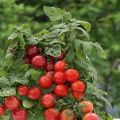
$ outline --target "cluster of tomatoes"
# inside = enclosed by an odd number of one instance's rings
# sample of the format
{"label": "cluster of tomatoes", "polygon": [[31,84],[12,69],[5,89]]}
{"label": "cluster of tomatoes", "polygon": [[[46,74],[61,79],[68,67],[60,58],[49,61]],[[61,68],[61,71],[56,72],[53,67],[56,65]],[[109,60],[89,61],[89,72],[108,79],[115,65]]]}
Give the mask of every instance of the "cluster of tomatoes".
{"label": "cluster of tomatoes", "polygon": [[[34,86],[32,87],[28,87],[27,85],[23,85],[19,86],[17,90],[20,96],[26,96],[31,100],[40,100],[40,105],[44,106],[45,110],[44,114],[45,120],[77,120],[75,112],[72,110],[67,108],[59,112],[55,107],[56,103],[56,99],[62,98],[68,96],[71,92],[73,97],[73,98],[78,100],[84,97],[85,93],[86,85],[83,80],[79,80],[80,76],[79,71],[73,68],[67,68],[67,63],[63,60],[66,53],[62,52],[60,56],[55,58],[56,57],[49,56],[49,62],[43,51],[45,50],[39,48],[35,46],[30,46],[26,48],[26,54],[24,58],[24,62],[27,64],[31,64],[35,69],[43,69],[47,72],[38,80],[38,83],[39,87]],[[7,108],[7,109],[12,111],[12,115],[14,120],[27,120],[27,111],[24,109],[19,108],[20,104],[20,100],[16,97],[14,96],[10,96],[5,99],[4,103],[4,107],[0,105],[0,115],[4,114],[4,109]],[[92,103],[89,101],[84,100],[78,104],[80,110],[84,115],[83,120],[99,120],[98,114],[92,113],[94,108]],[[52,87],[54,84],[54,88],[53,92],[42,95],[42,89],[48,89]],[[42,55],[40,54],[38,53],[42,53]]]}

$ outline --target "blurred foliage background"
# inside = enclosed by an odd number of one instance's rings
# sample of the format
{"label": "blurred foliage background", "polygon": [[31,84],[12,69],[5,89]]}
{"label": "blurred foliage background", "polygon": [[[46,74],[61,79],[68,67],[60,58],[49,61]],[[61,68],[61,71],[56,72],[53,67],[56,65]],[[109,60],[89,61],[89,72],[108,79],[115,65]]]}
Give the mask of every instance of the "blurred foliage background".
{"label": "blurred foliage background", "polygon": [[72,15],[78,19],[89,21],[92,25],[92,29],[90,34],[91,36],[91,40],[95,42],[99,42],[104,49],[107,55],[107,59],[103,60],[99,58],[93,53],[90,54],[93,54],[92,59],[94,64],[97,69],[98,73],[98,87],[108,92],[109,96],[110,97],[108,97],[111,102],[113,107],[112,109],[105,105],[104,109],[110,113],[115,117],[120,117],[120,0],[0,0],[0,56],[1,58],[4,54],[4,49],[7,45],[7,43],[6,39],[8,36],[12,31],[16,25],[26,24],[30,27],[31,27],[33,33],[38,32],[43,28],[49,28],[49,25],[50,27],[52,23],[50,23],[48,18],[44,15],[43,10],[43,6],[52,6],[59,7],[68,11],[72,13]]}

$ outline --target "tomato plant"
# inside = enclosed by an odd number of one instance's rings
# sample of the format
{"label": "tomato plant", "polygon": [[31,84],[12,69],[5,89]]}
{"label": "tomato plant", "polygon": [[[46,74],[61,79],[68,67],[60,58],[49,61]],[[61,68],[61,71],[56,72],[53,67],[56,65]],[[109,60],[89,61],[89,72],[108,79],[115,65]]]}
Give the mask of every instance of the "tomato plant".
{"label": "tomato plant", "polygon": [[[0,102],[5,106],[7,110],[12,110],[12,115],[14,120],[37,120],[37,118],[43,120],[43,119],[48,120],[82,120],[94,119],[93,115],[94,116],[98,116],[94,120],[98,120],[103,117],[100,115],[107,114],[100,110],[104,109],[100,102],[103,101],[109,104],[109,103],[105,97],[106,93],[95,86],[95,81],[97,78],[96,70],[91,62],[91,58],[90,56],[89,49],[94,49],[103,52],[102,48],[98,43],[94,43],[89,40],[89,32],[91,28],[90,23],[72,18],[71,14],[65,11],[58,8],[44,6],[44,10],[45,14],[52,20],[62,22],[52,26],[48,31],[44,29],[37,34],[31,34],[28,29],[25,25],[17,27],[13,33],[9,37],[8,49],[6,51],[6,55],[2,61],[3,62],[0,67],[1,72],[0,77],[0,95],[1,97]],[[11,113],[8,112],[9,117]],[[27,110],[23,109],[27,107]],[[1,114],[3,112],[1,108]]]}

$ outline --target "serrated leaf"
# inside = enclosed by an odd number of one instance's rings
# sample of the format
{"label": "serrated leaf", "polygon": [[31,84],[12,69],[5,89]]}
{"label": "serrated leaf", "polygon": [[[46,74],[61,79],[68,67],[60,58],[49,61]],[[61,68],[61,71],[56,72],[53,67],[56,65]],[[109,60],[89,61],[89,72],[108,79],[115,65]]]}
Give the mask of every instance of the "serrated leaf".
{"label": "serrated leaf", "polygon": [[18,37],[19,33],[15,32],[11,34],[8,38],[8,40],[11,40],[12,38],[12,40]]}
{"label": "serrated leaf", "polygon": [[27,44],[31,45],[35,45],[38,44],[38,38],[36,37],[31,37],[27,40]]}
{"label": "serrated leaf", "polygon": [[105,91],[101,90],[96,87],[91,83],[87,82],[87,86],[86,93],[89,94],[96,96],[98,99],[103,101],[111,107],[111,105],[107,99],[106,100],[107,93]]}
{"label": "serrated leaf", "polygon": [[38,80],[43,74],[44,72],[41,70],[39,70],[39,71],[31,68],[31,69],[28,70],[25,75],[25,78],[29,78],[30,77],[34,80]]}
{"label": "serrated leaf", "polygon": [[69,12],[65,12],[64,17],[64,21],[68,21],[68,20],[72,19],[71,13]]}
{"label": "serrated leaf", "polygon": [[44,6],[43,8],[45,13],[52,21],[56,21],[62,19],[63,19],[63,17],[65,13],[65,11],[59,8],[52,7]]}
{"label": "serrated leaf", "polygon": [[28,79],[23,77],[17,76],[11,75],[13,76],[10,76],[11,79],[13,83],[28,84],[29,80]]}
{"label": "serrated leaf", "polygon": [[56,44],[60,44],[65,45],[65,42],[61,41],[57,39],[55,39],[53,40],[48,43],[49,45]]}
{"label": "serrated leaf", "polygon": [[3,97],[8,96],[12,96],[16,95],[16,88],[2,88],[0,91],[0,96]]}
{"label": "serrated leaf", "polygon": [[46,47],[45,49],[45,53],[48,55],[52,56],[57,57],[61,54],[61,46],[57,44],[53,45],[49,47]]}
{"label": "serrated leaf", "polygon": [[6,86],[10,86],[14,84],[9,80],[9,79],[4,76],[5,77],[0,77],[0,87]]}
{"label": "serrated leaf", "polygon": [[67,53],[65,58],[68,63],[72,63],[74,59],[75,55],[75,52],[71,50],[72,51],[70,51]]}
{"label": "serrated leaf", "polygon": [[85,42],[81,41],[79,42],[83,45],[83,49],[85,53],[90,53],[93,49],[97,50],[94,52],[98,52],[98,54],[100,57],[105,59],[106,58],[106,54],[100,45],[100,43],[99,45],[96,41],[96,43],[90,42]]}
{"label": "serrated leaf", "polygon": [[84,29],[80,27],[76,27],[76,29],[80,30],[83,34],[82,36],[88,37],[86,38],[89,39],[89,35]]}
{"label": "serrated leaf", "polygon": [[90,23],[85,21],[80,21],[79,19],[80,24],[88,31],[92,30],[91,29],[91,24]]}

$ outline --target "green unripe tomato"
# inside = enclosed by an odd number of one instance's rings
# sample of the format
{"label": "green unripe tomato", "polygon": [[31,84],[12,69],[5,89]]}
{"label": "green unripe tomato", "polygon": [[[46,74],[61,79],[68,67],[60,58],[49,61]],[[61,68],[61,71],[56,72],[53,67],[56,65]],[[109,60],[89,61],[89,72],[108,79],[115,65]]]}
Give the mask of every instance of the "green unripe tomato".
{"label": "green unripe tomato", "polygon": [[23,107],[28,108],[34,107],[33,106],[33,102],[29,100],[23,100],[22,103]]}

